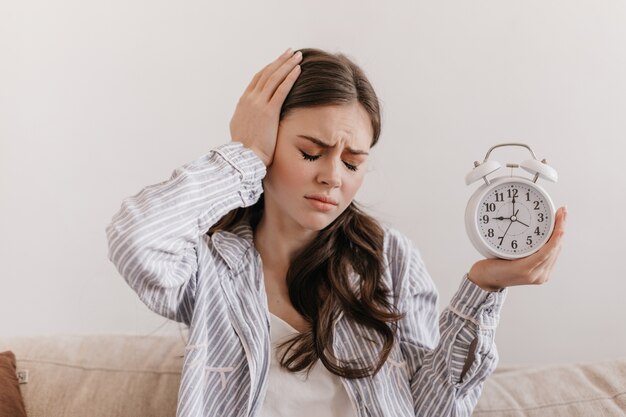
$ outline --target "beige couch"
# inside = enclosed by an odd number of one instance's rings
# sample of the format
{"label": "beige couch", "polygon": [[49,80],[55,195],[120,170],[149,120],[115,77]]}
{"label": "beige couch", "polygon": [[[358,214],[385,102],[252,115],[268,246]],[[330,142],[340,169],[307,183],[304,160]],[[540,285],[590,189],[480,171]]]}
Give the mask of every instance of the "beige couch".
{"label": "beige couch", "polygon": [[[20,385],[29,417],[117,417],[174,417],[176,408],[176,400],[184,349],[184,334],[172,336],[109,335],[28,337],[0,338],[0,352],[11,349],[16,355],[18,372],[28,371],[28,382]],[[564,416],[569,417],[583,416],[588,417],[626,416],[626,358],[609,362],[512,369],[499,369],[487,382],[474,415],[478,417]]]}

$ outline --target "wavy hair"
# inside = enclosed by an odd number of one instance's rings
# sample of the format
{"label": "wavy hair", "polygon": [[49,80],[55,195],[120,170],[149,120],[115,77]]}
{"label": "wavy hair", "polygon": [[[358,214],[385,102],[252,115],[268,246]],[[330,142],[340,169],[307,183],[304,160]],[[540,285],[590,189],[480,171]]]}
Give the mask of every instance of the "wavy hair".
{"label": "wavy hair", "polygon": [[[286,277],[291,304],[309,324],[307,331],[294,335],[280,345],[281,365],[292,372],[310,371],[318,358],[331,373],[347,378],[360,378],[376,374],[384,364],[394,344],[398,320],[403,317],[388,300],[390,292],[382,279],[384,268],[383,245],[384,231],[376,220],[362,211],[353,201],[332,223],[318,233],[317,238],[295,255]],[[362,70],[346,56],[340,53],[332,54],[315,48],[306,48],[302,51],[301,72],[283,103],[280,115],[281,120],[291,111],[298,108],[359,102],[367,111],[373,128],[372,147],[377,143],[381,130],[380,106],[376,93]],[[333,351],[333,324],[342,310],[346,318],[375,331],[380,335],[383,343],[375,363],[366,363],[357,357],[358,367],[353,361],[345,362],[336,357]],[[227,230],[242,221],[248,221],[254,230],[260,219],[264,208],[263,194],[253,206],[232,210],[209,229],[209,235],[218,230]],[[359,277],[357,288],[352,287],[349,276],[353,272]]]}

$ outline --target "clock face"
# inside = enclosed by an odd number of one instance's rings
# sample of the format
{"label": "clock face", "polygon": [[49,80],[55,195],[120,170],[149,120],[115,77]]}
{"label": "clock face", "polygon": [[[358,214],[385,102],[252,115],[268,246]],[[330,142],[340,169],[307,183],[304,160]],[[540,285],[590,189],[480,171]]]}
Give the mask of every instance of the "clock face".
{"label": "clock face", "polygon": [[535,250],[544,243],[549,236],[552,221],[551,206],[547,197],[537,188],[522,182],[505,182],[498,185],[482,198],[477,209],[477,219],[478,231],[488,245],[498,252],[514,256],[524,254]]}

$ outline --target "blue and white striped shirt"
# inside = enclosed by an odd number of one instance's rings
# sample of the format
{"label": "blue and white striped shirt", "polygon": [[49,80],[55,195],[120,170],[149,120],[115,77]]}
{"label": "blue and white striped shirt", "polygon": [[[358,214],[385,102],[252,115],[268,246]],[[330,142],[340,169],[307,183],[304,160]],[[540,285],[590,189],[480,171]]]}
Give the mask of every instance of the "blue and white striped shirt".
{"label": "blue and white striped shirt", "polygon": [[[246,224],[208,236],[207,230],[232,209],[255,204],[263,191],[261,183],[267,169],[255,153],[238,142],[230,142],[213,149],[201,157],[174,170],[170,179],[144,188],[134,196],[126,198],[106,229],[109,246],[108,256],[129,285],[152,311],[189,326],[190,330],[183,363],[177,410],[177,417],[224,416],[257,416],[265,397],[270,359],[270,322],[260,257],[254,246],[252,228]],[[359,417],[374,416],[470,416],[478,400],[484,380],[496,369],[497,357],[494,336],[506,290],[485,292],[464,276],[448,307],[438,316],[438,292],[416,248],[408,238],[392,228],[385,228],[384,253],[386,266],[383,278],[391,292],[391,302],[407,316],[399,322],[397,340],[385,364],[375,376],[357,379],[341,379]],[[340,314],[333,327],[333,348],[337,357],[346,360],[359,358],[373,364],[382,345],[380,335]],[[461,379],[471,342],[476,342],[474,361]],[[358,282],[358,276],[350,276],[352,284]]]}

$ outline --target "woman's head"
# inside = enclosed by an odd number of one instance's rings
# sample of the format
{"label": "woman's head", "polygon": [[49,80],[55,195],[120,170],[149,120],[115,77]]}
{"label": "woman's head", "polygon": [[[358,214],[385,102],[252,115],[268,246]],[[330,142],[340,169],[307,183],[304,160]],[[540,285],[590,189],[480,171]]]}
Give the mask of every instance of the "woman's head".
{"label": "woman's head", "polygon": [[[376,143],[380,134],[380,108],[375,92],[360,68],[342,54],[333,55],[317,49],[302,49],[301,72],[282,105],[276,146],[272,164],[268,168],[264,183],[265,214],[274,213],[285,222],[285,228],[294,225],[310,231],[319,231],[335,221],[351,204],[364,179],[370,147]],[[320,204],[316,198],[325,198],[331,199],[332,204]]]}
{"label": "woman's head", "polygon": [[294,109],[312,107],[324,105],[338,105],[357,102],[361,104],[368,115],[372,126],[372,136],[370,146],[374,146],[378,141],[381,130],[381,122],[380,105],[374,89],[361,68],[342,53],[332,54],[316,48],[305,48],[300,50],[303,56],[300,63],[301,72],[282,106],[280,116],[281,120]]}

